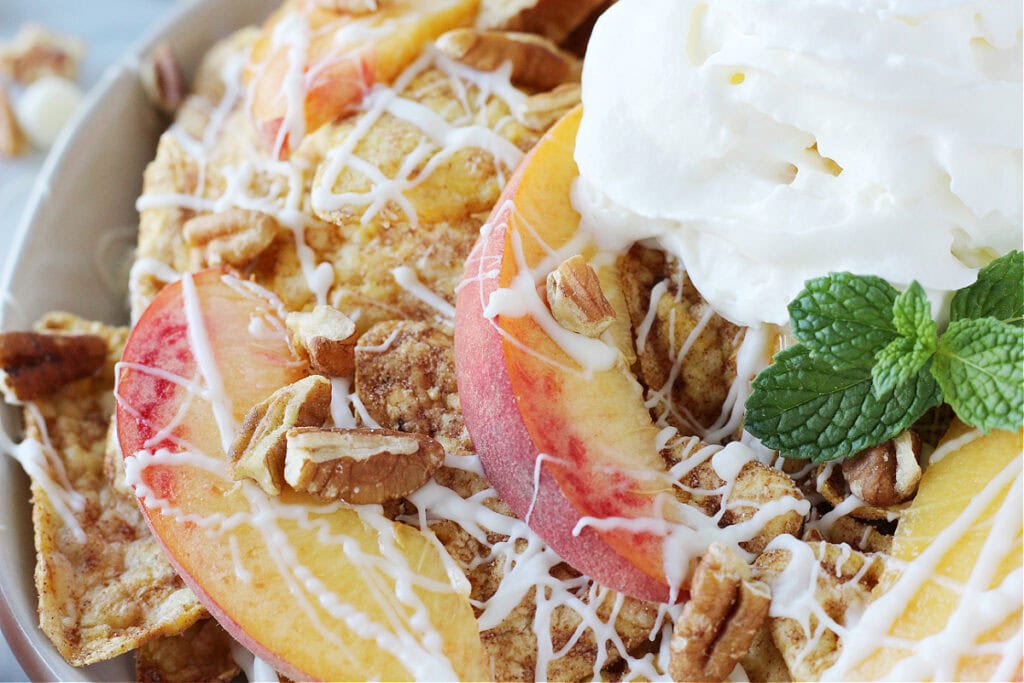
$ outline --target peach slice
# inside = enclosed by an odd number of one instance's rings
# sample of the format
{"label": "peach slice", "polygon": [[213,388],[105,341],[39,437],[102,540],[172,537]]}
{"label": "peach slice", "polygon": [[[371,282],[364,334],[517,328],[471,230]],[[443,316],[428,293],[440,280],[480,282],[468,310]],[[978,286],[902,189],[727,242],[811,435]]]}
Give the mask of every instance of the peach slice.
{"label": "peach slice", "polygon": [[473,24],[480,0],[381,0],[379,8],[372,13],[358,14],[328,8],[326,4],[305,0],[289,0],[267,20],[252,50],[245,72],[252,116],[267,148],[280,157],[286,157],[304,135],[353,111],[374,84],[393,80],[420,55],[426,44],[450,29]]}
{"label": "peach slice", "polygon": [[[579,216],[570,204],[571,184],[578,174],[572,153],[582,110],[578,108],[563,119],[535,147],[509,183],[469,259],[457,301],[455,347],[459,388],[465,419],[487,475],[503,499],[568,563],[601,583],[638,598],[665,601],[669,595],[669,572],[686,574],[685,557],[666,566],[664,543],[667,524],[662,506],[673,507],[672,483],[656,446],[657,431],[643,402],[642,389],[612,346],[576,335],[568,340],[553,320],[543,322],[544,310],[538,315],[494,315],[486,309],[511,287],[520,286],[525,293],[562,261],[580,251]],[[599,366],[588,369],[562,345],[581,345],[580,352],[595,355]],[[533,305],[545,308],[538,297]]]}
{"label": "peach slice", "polygon": [[452,589],[445,564],[435,545],[416,529],[389,521],[378,508],[319,503],[294,491],[270,498],[250,482],[234,482],[228,474],[225,449],[246,411],[276,389],[304,376],[308,369],[292,355],[279,304],[269,293],[218,270],[208,270],[168,286],[156,297],[132,331],[118,370],[117,425],[129,483],[133,484],[148,523],[181,576],[223,627],[254,653],[294,680],[345,680],[482,679],[487,676],[476,621],[467,597]]}
{"label": "peach slice", "polygon": [[838,673],[848,680],[1021,680],[1023,663],[1020,646],[1023,609],[1020,598],[1021,572],[1024,543],[1022,535],[1022,456],[1024,432],[993,432],[982,436],[957,422],[946,436],[939,451],[947,454],[926,468],[915,500],[899,521],[891,553],[900,562],[886,573],[870,605],[856,631],[866,627],[861,643],[844,643],[844,653],[853,667]]}

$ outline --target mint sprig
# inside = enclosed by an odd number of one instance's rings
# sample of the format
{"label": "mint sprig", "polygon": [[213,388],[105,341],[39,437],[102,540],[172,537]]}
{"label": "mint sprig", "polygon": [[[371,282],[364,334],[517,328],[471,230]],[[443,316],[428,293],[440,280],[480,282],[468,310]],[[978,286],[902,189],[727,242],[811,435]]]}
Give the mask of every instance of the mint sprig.
{"label": "mint sprig", "polygon": [[945,399],[961,420],[986,432],[994,428],[1016,430],[1024,423],[1024,252],[1014,251],[983,268],[974,284],[958,291],[951,302],[951,324],[940,337],[924,289],[915,281],[902,294],[880,277],[835,273],[808,282],[789,308],[794,333],[800,343],[776,355],[774,363],[756,377],[747,404],[746,430],[786,457],[823,461],[846,457],[896,436]]}

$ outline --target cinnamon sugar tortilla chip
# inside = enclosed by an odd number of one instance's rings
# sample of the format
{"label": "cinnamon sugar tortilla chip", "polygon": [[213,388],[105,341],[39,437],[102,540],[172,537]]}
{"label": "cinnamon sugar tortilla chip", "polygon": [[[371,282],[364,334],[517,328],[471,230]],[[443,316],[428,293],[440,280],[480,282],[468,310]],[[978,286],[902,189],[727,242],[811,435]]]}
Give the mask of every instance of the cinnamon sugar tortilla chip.
{"label": "cinnamon sugar tortilla chip", "polygon": [[198,622],[178,635],[152,640],[142,645],[137,652],[136,665],[136,675],[138,683],[210,683],[233,680],[241,671],[231,654],[233,639],[214,619],[206,619]]}
{"label": "cinnamon sugar tortilla chip", "polygon": [[[66,314],[50,314],[37,326],[41,331],[100,334],[108,343],[109,351],[106,367],[98,376],[73,382],[52,395],[25,406],[25,436],[37,444],[37,463],[49,477],[33,477],[32,495],[37,561],[35,580],[39,596],[39,616],[42,629],[69,663],[78,666],[112,658],[154,637],[179,633],[206,613],[172,568],[147,528],[131,492],[122,484],[116,487],[106,472],[104,462],[113,410],[113,364],[119,359],[128,330],[85,321]],[[115,449],[108,460],[117,461],[116,444],[110,444]]]}

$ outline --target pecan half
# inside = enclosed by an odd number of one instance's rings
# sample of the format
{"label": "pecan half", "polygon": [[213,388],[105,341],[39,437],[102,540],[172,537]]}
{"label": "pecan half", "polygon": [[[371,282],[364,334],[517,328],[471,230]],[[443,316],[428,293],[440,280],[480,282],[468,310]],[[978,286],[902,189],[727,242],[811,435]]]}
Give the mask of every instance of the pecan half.
{"label": "pecan half", "polygon": [[102,337],[95,335],[61,335],[30,332],[10,332],[0,334],[0,390],[9,402],[14,403],[36,399],[50,394],[71,382],[94,374],[104,365],[107,355],[107,345]]}
{"label": "pecan half", "polygon": [[444,451],[439,443],[424,435],[377,429],[333,429],[297,428],[288,431],[285,479],[295,490],[308,492],[323,500],[341,499],[354,504],[381,504],[404,497],[423,486],[444,461]]}
{"label": "pecan half", "polygon": [[715,543],[710,546],[695,570],[691,590],[690,600],[685,606],[676,624],[670,646],[669,672],[674,681],[724,681],[749,648],[758,630],[766,619],[770,603],[770,590],[765,583],[753,579],[750,567],[735,551],[723,544]]}
{"label": "pecan half", "polygon": [[152,103],[164,112],[173,113],[180,107],[187,93],[184,77],[179,64],[168,43],[162,42],[157,44],[149,55],[139,64],[139,75],[142,86]]}
{"label": "pecan half", "polygon": [[557,322],[567,329],[591,337],[597,337],[607,329],[615,319],[615,313],[609,302],[603,293],[597,273],[579,254],[565,261],[547,276],[547,298],[552,313]]}
{"label": "pecan half", "polygon": [[476,26],[481,28],[520,31],[542,35],[557,43],[561,43],[594,12],[605,4],[605,0],[484,0]]}
{"label": "pecan half", "polygon": [[79,62],[84,53],[84,45],[79,41],[70,37],[53,33],[36,24],[25,24],[19,31],[14,40],[6,44],[0,45],[0,73],[5,73],[24,85],[46,76],[56,76],[70,80],[75,80]]}
{"label": "pecan half", "polygon": [[236,479],[254,479],[264,491],[272,495],[279,495],[284,482],[286,435],[290,428],[324,425],[329,417],[332,392],[330,381],[318,375],[313,375],[278,390],[261,403],[250,409],[229,451],[232,475]]}
{"label": "pecan half", "polygon": [[354,375],[355,363],[355,348],[358,338],[355,322],[332,306],[318,305],[310,312],[297,312],[289,313],[286,319],[286,324],[292,334],[292,346],[301,354],[307,355],[310,365],[314,372],[333,377],[348,377]]}
{"label": "pecan half", "polygon": [[921,439],[915,432],[908,430],[885,442],[865,450],[842,462],[842,471],[852,493],[870,505],[885,507],[905,502],[914,496],[922,475],[918,460],[921,449]]}
{"label": "pecan half", "polygon": [[450,30],[437,39],[436,46],[444,54],[454,60],[481,71],[494,71],[506,63],[512,64],[511,80],[514,84],[542,91],[549,90],[563,83],[580,80],[581,64],[579,59],[561,50],[548,39],[532,34],[495,31],[480,31],[468,28]]}
{"label": "pecan half", "polygon": [[25,136],[18,122],[6,89],[0,82],[0,155],[11,157],[18,156],[24,152],[27,148]]}
{"label": "pecan half", "polygon": [[208,266],[225,264],[241,268],[246,266],[263,252],[272,242],[278,231],[278,223],[270,216],[260,212],[234,208],[221,213],[207,214],[191,218],[183,225],[183,235],[187,244],[194,248],[191,259],[193,269],[199,269]]}

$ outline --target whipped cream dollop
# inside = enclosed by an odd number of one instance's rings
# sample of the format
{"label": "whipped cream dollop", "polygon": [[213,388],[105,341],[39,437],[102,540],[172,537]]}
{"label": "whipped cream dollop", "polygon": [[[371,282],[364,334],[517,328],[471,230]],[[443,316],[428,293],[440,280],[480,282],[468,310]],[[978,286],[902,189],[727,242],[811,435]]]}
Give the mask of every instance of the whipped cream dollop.
{"label": "whipped cream dollop", "polygon": [[917,280],[931,293],[937,314],[947,294],[974,281],[978,266],[1022,244],[1022,160],[1021,3],[1017,0],[964,1],[955,0],[621,0],[600,18],[590,42],[583,74],[584,113],[575,154],[582,175],[574,190],[574,203],[603,246],[618,249],[637,239],[655,238],[682,261],[696,287],[719,313],[738,324],[786,323],[787,305],[807,280],[835,270],[877,275],[901,286]]}

